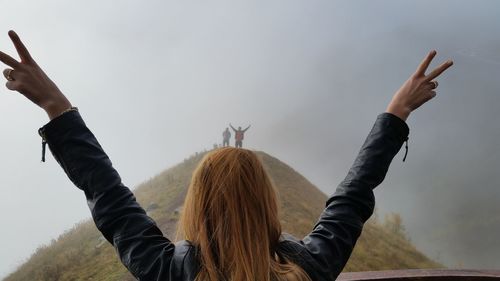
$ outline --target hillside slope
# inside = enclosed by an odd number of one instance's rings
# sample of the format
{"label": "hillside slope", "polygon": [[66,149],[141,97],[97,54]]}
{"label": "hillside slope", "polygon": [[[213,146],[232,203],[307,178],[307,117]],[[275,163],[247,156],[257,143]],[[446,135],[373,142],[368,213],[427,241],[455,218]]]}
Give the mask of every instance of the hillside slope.
{"label": "hillside slope", "polygon": [[[13,273],[4,279],[5,281],[36,280],[97,280],[101,281],[122,280],[135,280],[121,264],[112,247],[104,240],[91,221],[87,221],[78,224],[49,245],[40,247],[30,259]],[[263,152],[258,152],[279,193],[281,201],[283,231],[302,237],[310,231],[323,208],[327,197],[306,179],[287,165]],[[351,259],[346,268],[347,271],[358,271],[388,269],[419,268],[430,268],[441,266],[430,260],[414,248],[404,236],[388,227],[372,220],[366,226]],[[164,234],[173,239],[179,209],[183,202],[192,172],[204,154],[197,154],[139,185],[134,192],[139,202],[157,222]]]}

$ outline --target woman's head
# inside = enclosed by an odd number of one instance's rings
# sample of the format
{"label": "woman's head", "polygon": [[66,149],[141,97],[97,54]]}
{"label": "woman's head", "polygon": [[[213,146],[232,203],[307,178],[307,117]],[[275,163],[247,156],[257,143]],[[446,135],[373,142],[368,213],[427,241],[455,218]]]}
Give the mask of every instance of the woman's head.
{"label": "woman's head", "polygon": [[257,155],[250,150],[233,148],[221,148],[208,153],[202,160],[193,174],[185,201],[181,218],[179,224],[179,233],[194,244],[198,248],[201,265],[199,280],[275,280],[273,276],[283,271],[275,259],[276,250],[281,232],[281,228],[279,220],[277,195],[265,170]]}
{"label": "woman's head", "polygon": [[[258,249],[265,252],[269,252],[274,250],[279,239],[281,231],[278,215],[278,206],[275,192],[269,178],[256,154],[250,150],[231,148],[221,148],[208,153],[203,159],[193,174],[191,182],[185,202],[180,226],[186,238],[200,247],[202,256],[213,259],[217,268],[232,268],[244,264],[240,259],[249,260],[256,264],[261,260],[261,256],[252,256],[262,253],[254,251]],[[243,271],[253,271],[253,268],[243,268]],[[230,247],[237,244],[239,247]],[[225,274],[223,271],[216,274]]]}

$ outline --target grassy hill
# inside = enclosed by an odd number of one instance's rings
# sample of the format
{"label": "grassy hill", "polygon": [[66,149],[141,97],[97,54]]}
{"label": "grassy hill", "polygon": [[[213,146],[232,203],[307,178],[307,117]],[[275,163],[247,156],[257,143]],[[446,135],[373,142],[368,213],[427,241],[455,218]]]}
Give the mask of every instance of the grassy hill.
{"label": "grassy hill", "polygon": [[[3,281],[32,280],[97,280],[101,281],[122,280],[135,280],[120,263],[112,246],[106,242],[90,220],[78,224],[48,245],[40,247],[28,261],[7,277]],[[364,271],[369,270],[440,267],[440,265],[432,261],[416,250],[405,236],[397,215],[383,223],[372,219],[368,222],[347,266],[345,271]],[[309,232],[323,209],[327,197],[305,178],[284,163],[264,153],[258,152],[262,160],[280,194],[282,214],[281,219],[284,231],[301,237]],[[134,192],[139,202],[157,222],[164,234],[173,239],[179,208],[183,202],[192,172],[204,154],[200,153],[146,181],[137,187]]]}

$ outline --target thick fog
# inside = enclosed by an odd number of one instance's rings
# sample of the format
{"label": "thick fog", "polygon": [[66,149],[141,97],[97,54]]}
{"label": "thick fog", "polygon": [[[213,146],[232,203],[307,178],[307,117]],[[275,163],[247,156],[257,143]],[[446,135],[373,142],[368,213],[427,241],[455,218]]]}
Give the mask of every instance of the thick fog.
{"label": "thick fog", "polygon": [[[329,195],[342,180],[377,115],[384,111],[393,94],[415,69],[429,50],[436,49],[438,54],[431,68],[451,57],[456,64],[439,78],[438,96],[409,117],[410,134],[408,160],[403,164],[403,150],[396,156],[385,181],[376,191],[379,217],[388,212],[399,212],[413,243],[430,257],[450,267],[479,268],[500,268],[500,195],[499,164],[500,116],[500,1],[246,1],[96,1],[17,1],[0,1],[0,51],[15,54],[6,32],[10,29],[16,30],[39,63],[81,113],[111,158],[126,184],[132,187],[195,153],[222,142],[222,132],[230,122],[235,126],[252,125],[245,137],[244,147],[267,152],[289,164]],[[46,243],[89,215],[83,193],[73,186],[51,156],[41,164],[41,140],[36,130],[48,121],[46,114],[20,95],[2,88],[0,92],[1,169],[0,184],[0,277],[14,270],[39,246]]]}

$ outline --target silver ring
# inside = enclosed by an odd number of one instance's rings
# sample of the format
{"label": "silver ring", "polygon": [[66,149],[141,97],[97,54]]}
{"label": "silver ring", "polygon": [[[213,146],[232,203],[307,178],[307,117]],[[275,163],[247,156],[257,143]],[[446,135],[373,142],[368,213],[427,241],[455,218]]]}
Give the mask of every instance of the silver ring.
{"label": "silver ring", "polygon": [[14,81],[14,79],[11,75],[11,74],[13,71],[13,69],[9,69],[6,74],[6,79],[9,81]]}
{"label": "silver ring", "polygon": [[438,86],[439,85],[437,81],[431,81],[432,84],[433,82],[433,89],[436,89]]}

